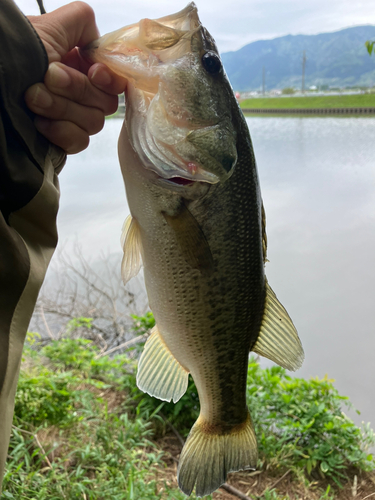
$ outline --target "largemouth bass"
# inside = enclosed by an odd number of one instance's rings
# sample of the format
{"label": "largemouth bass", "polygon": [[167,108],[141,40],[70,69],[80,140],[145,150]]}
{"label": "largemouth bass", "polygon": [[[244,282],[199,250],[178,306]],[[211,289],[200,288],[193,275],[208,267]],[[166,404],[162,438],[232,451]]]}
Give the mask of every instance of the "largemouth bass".
{"label": "largemouth bass", "polygon": [[144,19],[138,23],[106,35],[92,44],[88,50],[91,60],[104,63],[114,71],[128,78],[125,121],[119,140],[119,155],[131,215],[124,224],[122,273],[125,282],[138,273],[142,262],[149,301],[157,325],[146,343],[139,362],[137,382],[140,389],[162,400],[177,402],[187,390],[189,373],[195,381],[200,401],[200,415],[190,432],[180,458],[178,470],[178,483],[183,492],[190,495],[195,486],[197,497],[209,494],[225,482],[228,472],[257,467],[257,443],[246,399],[247,366],[250,351],[260,354],[293,371],[302,365],[304,354],[297,332],[289,316],[268,284],[264,272],[267,244],[264,215],[255,159],[247,125],[224,71],[214,39],[200,23],[195,5],[191,3],[179,13],[156,20]]}

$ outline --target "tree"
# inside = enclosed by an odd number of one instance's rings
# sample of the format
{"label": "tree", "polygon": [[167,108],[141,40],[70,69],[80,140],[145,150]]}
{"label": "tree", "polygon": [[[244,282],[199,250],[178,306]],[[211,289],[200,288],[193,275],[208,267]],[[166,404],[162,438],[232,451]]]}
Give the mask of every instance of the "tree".
{"label": "tree", "polygon": [[102,255],[93,263],[89,262],[83,255],[80,249],[77,245],[70,254],[60,251],[56,255],[40,294],[30,326],[32,331],[37,331],[42,335],[41,343],[47,343],[51,340],[58,340],[66,335],[72,338],[85,338],[93,341],[105,349],[115,347],[134,337],[133,327],[134,323],[132,315],[143,315],[147,309],[147,297],[142,280],[137,277],[125,287],[122,282],[120,269],[121,265],[121,254]]}
{"label": "tree", "polygon": [[370,56],[374,51],[375,54],[375,40],[373,41],[369,41],[369,40],[365,42],[365,45]]}

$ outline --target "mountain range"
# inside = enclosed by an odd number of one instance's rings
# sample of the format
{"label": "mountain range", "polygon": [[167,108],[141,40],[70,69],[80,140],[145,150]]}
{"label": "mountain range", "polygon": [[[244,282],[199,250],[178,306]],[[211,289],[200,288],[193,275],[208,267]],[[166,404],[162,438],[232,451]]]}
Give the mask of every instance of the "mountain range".
{"label": "mountain range", "polygon": [[336,87],[365,86],[375,86],[375,54],[370,57],[365,46],[366,40],[375,40],[375,26],[365,25],[343,29],[339,31],[312,35],[289,35],[269,40],[262,40],[253,42],[236,51],[223,53],[221,57],[226,71],[233,87],[237,91],[260,90],[262,86],[264,68],[266,90],[289,87],[301,88],[302,76],[302,62],[304,52],[306,57],[305,70],[305,87],[326,85]]}

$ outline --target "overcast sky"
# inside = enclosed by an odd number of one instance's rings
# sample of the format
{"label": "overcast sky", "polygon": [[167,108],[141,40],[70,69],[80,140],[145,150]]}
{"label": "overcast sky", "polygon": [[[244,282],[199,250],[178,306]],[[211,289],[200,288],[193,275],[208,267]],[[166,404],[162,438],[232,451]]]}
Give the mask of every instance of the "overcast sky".
{"label": "overcast sky", "polygon": [[[273,38],[289,34],[314,34],[342,29],[347,27],[368,24],[375,24],[375,15],[374,0],[272,0],[196,0],[201,20],[215,39],[221,52],[236,50],[253,41]],[[145,17],[156,18],[170,14],[182,9],[188,2],[184,0],[87,0],[96,12],[97,23],[102,34],[112,31],[128,24],[136,22]],[[25,14],[38,14],[38,9],[36,0],[15,0]],[[62,0],[44,0],[46,11],[51,11],[69,2]]]}

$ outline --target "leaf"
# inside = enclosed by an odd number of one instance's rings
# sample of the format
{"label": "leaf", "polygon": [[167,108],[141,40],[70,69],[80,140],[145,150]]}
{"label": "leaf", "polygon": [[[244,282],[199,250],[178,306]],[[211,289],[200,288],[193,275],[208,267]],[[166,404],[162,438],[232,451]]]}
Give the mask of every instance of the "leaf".
{"label": "leaf", "polygon": [[5,492],[7,491],[3,492],[3,498],[10,499],[14,499],[15,497],[9,492]]}
{"label": "leaf", "polygon": [[327,473],[329,469],[329,464],[328,466],[327,462],[323,461],[322,463],[321,461],[320,467],[323,473]]}
{"label": "leaf", "polygon": [[374,47],[375,41],[367,41],[366,40],[365,45],[369,54],[370,55],[371,55],[374,49]]}
{"label": "leaf", "polygon": [[292,397],[292,395],[286,394],[282,394],[282,398],[285,403],[287,404],[291,401]]}

